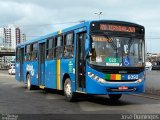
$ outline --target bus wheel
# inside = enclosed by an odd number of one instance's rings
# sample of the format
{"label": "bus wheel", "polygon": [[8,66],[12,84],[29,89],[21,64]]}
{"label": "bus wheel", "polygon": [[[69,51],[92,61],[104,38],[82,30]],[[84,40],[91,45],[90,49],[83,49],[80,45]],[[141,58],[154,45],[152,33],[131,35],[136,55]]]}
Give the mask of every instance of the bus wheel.
{"label": "bus wheel", "polygon": [[27,76],[27,88],[28,90],[32,90],[33,89],[33,85],[31,85],[31,81],[29,73]]}
{"label": "bus wheel", "polygon": [[119,100],[121,98],[122,94],[109,94],[109,98],[112,100]]}
{"label": "bus wheel", "polygon": [[72,87],[70,78],[67,78],[64,83],[64,94],[66,98],[66,101],[70,101],[68,102],[74,101],[75,95],[76,94],[72,92]]}

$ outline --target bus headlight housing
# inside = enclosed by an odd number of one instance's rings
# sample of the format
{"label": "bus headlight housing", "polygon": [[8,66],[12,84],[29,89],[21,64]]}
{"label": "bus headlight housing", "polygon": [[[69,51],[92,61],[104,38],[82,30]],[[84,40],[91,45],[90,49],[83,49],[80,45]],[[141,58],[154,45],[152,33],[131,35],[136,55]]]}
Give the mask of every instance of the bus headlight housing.
{"label": "bus headlight housing", "polygon": [[106,83],[106,79],[105,81],[104,79],[97,76],[90,72],[88,72],[88,76],[100,83]]}
{"label": "bus headlight housing", "polygon": [[137,83],[139,83],[145,80],[145,76],[143,75],[141,79],[140,77],[137,81]]}

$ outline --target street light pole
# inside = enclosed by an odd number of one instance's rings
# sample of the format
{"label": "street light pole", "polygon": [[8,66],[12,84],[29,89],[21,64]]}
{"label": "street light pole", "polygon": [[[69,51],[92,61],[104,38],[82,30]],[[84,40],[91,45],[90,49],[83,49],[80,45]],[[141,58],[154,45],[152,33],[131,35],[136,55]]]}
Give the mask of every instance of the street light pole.
{"label": "street light pole", "polygon": [[102,16],[102,12],[97,12],[99,13],[93,13],[96,14],[99,16],[99,21],[100,19],[101,14]]}

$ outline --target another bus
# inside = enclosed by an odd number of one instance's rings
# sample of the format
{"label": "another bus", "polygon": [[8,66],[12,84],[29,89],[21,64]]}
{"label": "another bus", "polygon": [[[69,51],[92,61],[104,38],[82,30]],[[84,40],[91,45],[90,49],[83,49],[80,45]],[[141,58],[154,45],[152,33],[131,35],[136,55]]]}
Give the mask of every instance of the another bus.
{"label": "another bus", "polygon": [[145,51],[145,39],[144,41],[145,30],[143,26],[133,23],[121,21],[103,20],[86,21],[60,31],[55,32],[33,40],[29,40],[24,43],[17,45],[16,50],[16,80],[24,82],[29,90],[33,89],[34,86],[37,86],[43,89],[48,88],[60,90],[64,91],[65,96],[67,101],[71,101],[75,99],[76,93],[91,94],[95,94],[109,95],[110,99],[114,100],[118,100],[124,94],[136,94],[144,92],[145,74],[145,57],[144,59]]}

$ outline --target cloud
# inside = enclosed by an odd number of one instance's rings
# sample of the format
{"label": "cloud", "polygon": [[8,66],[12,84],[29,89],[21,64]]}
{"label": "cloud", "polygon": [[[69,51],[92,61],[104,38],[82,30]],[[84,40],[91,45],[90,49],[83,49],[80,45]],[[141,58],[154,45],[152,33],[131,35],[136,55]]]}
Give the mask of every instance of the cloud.
{"label": "cloud", "polygon": [[[141,0],[136,1],[126,0],[79,0],[81,1],[73,0],[62,0],[64,1],[56,0],[47,0],[49,1],[43,0],[1,0],[0,3],[0,26],[6,25],[9,24],[14,24],[21,27],[21,28],[27,35],[28,36],[37,36],[46,34],[54,31],[58,29],[59,28],[63,28],[74,24],[56,24],[58,23],[69,22],[83,20],[98,19],[98,16],[93,13],[102,11],[101,19],[118,20],[128,21],[140,24],[145,26],[146,30],[146,37],[150,36],[150,32],[153,37],[155,36],[159,36],[160,30],[159,28],[160,24],[160,15],[159,17],[160,10],[160,6],[159,8],[160,1],[158,0],[151,1]],[[153,40],[158,43],[160,43],[158,39]],[[160,49],[156,48],[158,50],[153,50],[155,51],[159,51]],[[145,40],[148,42],[148,39]]]}
{"label": "cloud", "polygon": [[18,11],[18,5],[16,4],[13,5],[16,7],[13,8],[10,3],[6,2],[0,2],[0,19],[1,17],[0,21],[1,25],[7,24],[12,22],[12,23],[20,19],[21,19],[22,15],[23,17],[23,12],[19,11],[20,12],[16,12]]}

